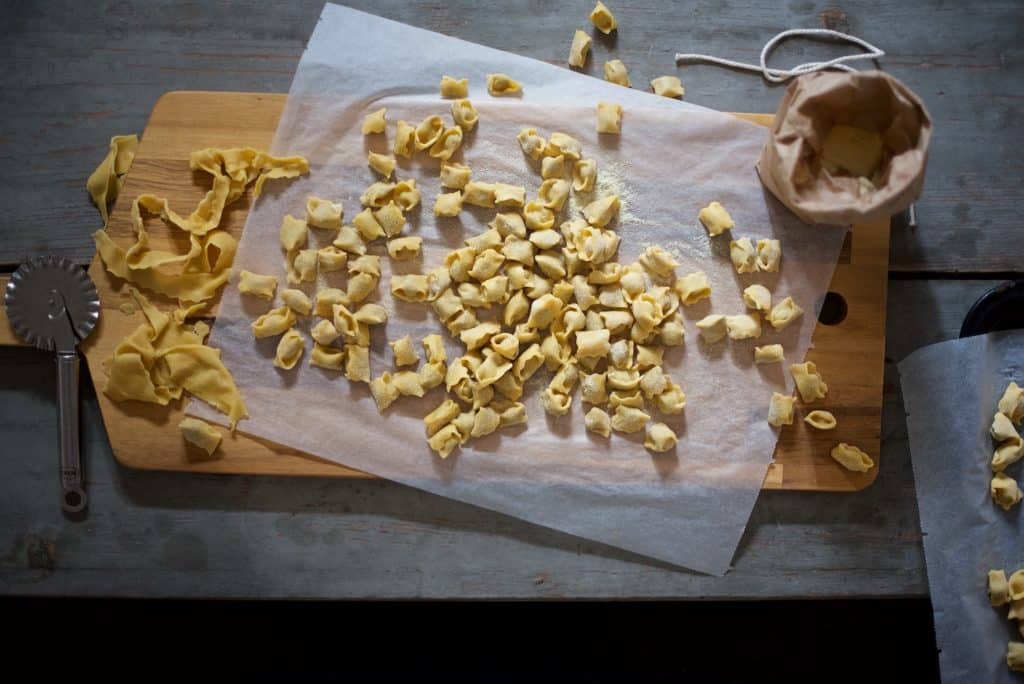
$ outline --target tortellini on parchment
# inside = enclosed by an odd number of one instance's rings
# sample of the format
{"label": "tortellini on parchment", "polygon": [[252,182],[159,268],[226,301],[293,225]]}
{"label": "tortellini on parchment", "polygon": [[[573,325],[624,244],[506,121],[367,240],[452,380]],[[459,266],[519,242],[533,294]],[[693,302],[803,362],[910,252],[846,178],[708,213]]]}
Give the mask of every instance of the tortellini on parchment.
{"label": "tortellini on parchment", "polygon": [[522,84],[516,81],[506,74],[500,73],[493,73],[486,76],[486,81],[488,92],[493,96],[500,96],[515,95],[522,92]]}
{"label": "tortellini on parchment", "polygon": [[343,206],[341,202],[336,203],[319,197],[309,196],[306,203],[306,221],[309,226],[324,229],[338,229],[342,226]]}
{"label": "tortellini on parchment", "polygon": [[362,125],[362,132],[364,135],[384,133],[386,129],[386,108],[382,108],[365,116]]}
{"label": "tortellini on parchment", "polygon": [[769,404],[768,421],[770,425],[777,427],[784,425],[792,425],[794,417],[794,408],[795,398],[790,395],[784,395],[774,391]]}
{"label": "tortellini on parchment", "polygon": [[700,210],[698,217],[710,236],[716,236],[734,227],[734,223],[732,218],[723,206],[718,201],[712,201],[709,205]]}
{"label": "tortellini on parchment", "polygon": [[677,436],[673,430],[663,422],[658,422],[648,425],[644,442],[645,448],[655,452],[664,452],[673,448],[676,444],[678,440]]}
{"label": "tortellini on parchment", "polygon": [[598,133],[607,134],[619,134],[621,131],[621,121],[623,110],[622,106],[616,103],[602,101],[597,104],[597,118],[596,129]]}
{"label": "tortellini on parchment", "polygon": [[471,131],[476,125],[479,119],[479,115],[476,109],[470,100],[465,98],[454,101],[451,106],[451,111],[454,122],[464,131]]}
{"label": "tortellini on parchment", "polygon": [[771,344],[767,345],[754,347],[754,359],[756,364],[762,364],[779,363],[784,360],[784,350],[782,344]]}
{"label": "tortellini on parchment", "polygon": [[275,276],[257,274],[246,270],[241,270],[239,279],[238,288],[240,293],[254,296],[273,301],[278,281]]}
{"label": "tortellini on parchment", "polygon": [[994,502],[1002,508],[1007,511],[1012,507],[1020,502],[1022,495],[1021,491],[1015,479],[1001,472],[996,472],[993,476],[990,485],[990,494]]}
{"label": "tortellini on parchment", "polygon": [[444,98],[465,98],[468,94],[468,78],[458,79],[448,75],[443,75],[440,84],[440,95]]}

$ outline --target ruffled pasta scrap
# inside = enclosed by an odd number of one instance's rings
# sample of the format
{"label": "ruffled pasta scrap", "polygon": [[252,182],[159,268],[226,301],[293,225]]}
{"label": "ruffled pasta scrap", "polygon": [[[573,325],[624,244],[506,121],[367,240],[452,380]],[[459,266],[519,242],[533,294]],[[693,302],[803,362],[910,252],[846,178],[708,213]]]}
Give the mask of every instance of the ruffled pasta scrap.
{"label": "ruffled pasta scrap", "polygon": [[133,287],[130,291],[146,318],[146,322],[141,325],[115,348],[112,357],[105,362],[108,378],[102,391],[114,401],[137,400],[165,405],[181,396],[183,391],[199,398],[227,415],[232,431],[240,419],[248,416],[247,409],[230,373],[222,363],[219,350],[203,344],[203,338],[208,329],[205,325],[187,326],[184,321],[199,308],[179,309],[171,315],[159,311]]}
{"label": "ruffled pasta scrap", "polygon": [[94,203],[100,212],[105,227],[109,219],[108,204],[114,201],[118,195],[124,181],[124,177],[130,168],[135,156],[139,142],[136,134],[126,136],[114,136],[110,140],[108,153],[87,180],[86,187]]}

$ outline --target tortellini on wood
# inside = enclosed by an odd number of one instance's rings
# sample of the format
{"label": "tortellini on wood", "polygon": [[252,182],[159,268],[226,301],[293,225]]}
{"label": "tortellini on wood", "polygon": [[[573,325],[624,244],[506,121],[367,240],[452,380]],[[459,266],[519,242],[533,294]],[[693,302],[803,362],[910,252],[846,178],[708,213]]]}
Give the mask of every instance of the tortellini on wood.
{"label": "tortellini on wood", "polygon": [[604,77],[606,81],[625,87],[631,87],[631,83],[629,78],[627,69],[622,61],[616,59],[605,62],[603,69],[604,73]]}
{"label": "tortellini on wood", "polygon": [[717,236],[734,227],[733,220],[725,208],[718,201],[712,201],[709,205],[700,210],[698,217],[710,236]]}
{"label": "tortellini on wood", "polygon": [[790,370],[796,384],[797,389],[803,402],[808,404],[827,395],[828,388],[813,362],[806,362],[790,365]]}
{"label": "tortellini on wood", "polygon": [[845,443],[839,443],[830,452],[831,457],[848,470],[856,472],[865,472],[873,467],[874,463],[870,456],[858,447]]}
{"label": "tortellini on wood", "polygon": [[363,135],[384,133],[386,129],[386,108],[382,108],[365,116],[362,125],[362,131]]}
{"label": "tortellini on wood", "polygon": [[493,96],[500,96],[515,95],[522,92],[522,84],[516,81],[506,74],[500,73],[494,73],[486,75],[486,81],[488,92]]}
{"label": "tortellini on wood", "polygon": [[440,94],[442,98],[465,98],[468,93],[468,78],[457,79],[448,75],[443,75],[440,84]]}
{"label": "tortellini on wood", "polygon": [[598,133],[607,134],[619,134],[621,131],[621,121],[623,109],[620,104],[602,101],[597,104],[597,118],[596,129]]}
{"label": "tortellini on wood", "polygon": [[686,94],[679,78],[675,76],[661,76],[655,78],[650,82],[653,92],[657,95],[672,98],[682,98]]}
{"label": "tortellini on wood", "polygon": [[592,39],[586,32],[577,29],[574,34],[570,50],[568,61],[569,66],[573,67],[582,68],[585,64],[589,55]]}
{"label": "tortellini on wood", "polygon": [[816,429],[823,430],[830,430],[835,428],[837,424],[836,418],[831,412],[822,410],[815,410],[808,413],[804,418],[804,422]]}
{"label": "tortellini on wood", "polygon": [[241,270],[238,287],[240,293],[254,296],[273,301],[278,281],[275,276],[257,274],[246,270]]}

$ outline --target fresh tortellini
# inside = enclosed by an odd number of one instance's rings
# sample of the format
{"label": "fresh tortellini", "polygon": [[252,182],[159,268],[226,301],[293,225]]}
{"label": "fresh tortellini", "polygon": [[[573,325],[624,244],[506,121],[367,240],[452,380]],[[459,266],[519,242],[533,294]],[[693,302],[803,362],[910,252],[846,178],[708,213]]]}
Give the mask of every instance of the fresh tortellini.
{"label": "fresh tortellini", "polygon": [[701,338],[708,344],[713,344],[725,338],[728,332],[727,325],[726,316],[719,314],[709,314],[696,323]]}
{"label": "fresh tortellini", "polygon": [[[370,151],[367,160],[369,166],[386,179],[390,178],[396,166],[396,162],[395,158],[382,154]],[[337,223],[340,228],[340,215]]]}
{"label": "fresh tortellini", "polygon": [[597,104],[597,119],[596,128],[598,133],[609,134],[619,134],[621,131],[621,121],[623,110],[622,106],[616,103],[606,102],[602,101]]}
{"label": "fresh tortellini", "polygon": [[743,274],[748,273],[752,273],[757,270],[756,261],[756,251],[751,239],[746,236],[737,240],[730,241],[730,257],[737,273]]}
{"label": "fresh tortellini", "polygon": [[822,410],[815,410],[808,413],[804,418],[804,422],[816,429],[823,430],[830,430],[835,428],[837,424],[836,418],[831,412]]}
{"label": "fresh tortellini", "polygon": [[591,38],[586,32],[577,29],[574,34],[570,50],[568,61],[569,66],[580,68],[584,66],[587,60],[592,42]]}
{"label": "fresh tortellini", "polygon": [[343,206],[341,202],[336,203],[322,198],[309,196],[306,203],[306,221],[309,226],[324,229],[338,229],[342,226]]}
{"label": "fresh tortellini", "polygon": [[603,228],[609,224],[618,214],[621,203],[618,195],[610,194],[591,202],[584,207],[582,212],[587,222],[594,226]]}
{"label": "fresh tortellini", "polygon": [[296,320],[293,310],[286,305],[271,310],[257,318],[251,325],[252,332],[256,338],[262,338],[279,335],[290,329],[295,325]]}
{"label": "fresh tortellini", "polygon": [[740,314],[741,315],[727,316],[725,318],[726,328],[728,336],[734,340],[741,340],[755,338],[761,336],[761,329],[760,320],[756,315]]}
{"label": "fresh tortellini", "polygon": [[838,443],[830,452],[831,457],[848,470],[856,472],[865,472],[873,467],[874,463],[870,456],[858,447],[845,443]]}
{"label": "fresh tortellini", "polygon": [[826,397],[828,388],[813,362],[806,362],[790,365],[790,370],[803,403],[811,403],[818,399]]}
{"label": "fresh tortellini", "polygon": [[767,315],[771,310],[771,293],[765,286],[758,284],[753,284],[744,289],[742,294],[742,298],[745,304],[749,309],[763,313]]}
{"label": "fresh tortellini", "polygon": [[290,215],[284,215],[279,231],[279,237],[281,246],[286,253],[292,253],[302,248],[306,245],[308,237],[308,230],[306,221],[293,217]]}
{"label": "fresh tortellini", "polygon": [[436,197],[433,209],[435,217],[456,217],[461,213],[463,201],[463,196],[461,192],[455,191],[448,193],[441,193]]}
{"label": "fresh tortellini", "polygon": [[1024,419],[1024,388],[1022,388],[1015,382],[1011,381],[1008,385],[998,403],[998,412],[1005,414],[1014,424],[1020,424]]}
{"label": "fresh tortellini", "polygon": [[422,302],[427,300],[428,288],[428,281],[427,276],[419,274],[397,275],[391,276],[391,292],[397,298],[409,302]]}
{"label": "fresh tortellini", "polygon": [[464,131],[471,131],[476,125],[479,119],[479,115],[475,107],[469,99],[459,99],[452,103],[451,108],[452,117],[455,123]]}
{"label": "fresh tortellini", "polygon": [[465,98],[468,94],[468,78],[458,79],[448,75],[443,75],[440,84],[440,94],[442,98]]}
{"label": "fresh tortellini", "polygon": [[297,289],[285,289],[280,293],[281,299],[292,311],[299,315],[308,316],[312,310],[312,303],[308,296],[302,291]]}
{"label": "fresh tortellini", "polygon": [[622,61],[616,59],[605,62],[603,69],[605,80],[612,83],[626,87],[631,87],[631,83],[629,78],[627,69]]}
{"label": "fresh tortellini", "polygon": [[414,366],[421,360],[412,341],[411,336],[406,335],[403,337],[389,343],[392,349],[395,364],[397,367],[406,366]]}
{"label": "fresh tortellini", "polygon": [[1022,497],[1021,491],[1015,479],[1001,472],[996,472],[993,476],[990,485],[990,493],[994,502],[1002,508],[1007,511],[1012,507],[1020,502]]}
{"label": "fresh tortellini", "polygon": [[415,141],[416,127],[403,120],[399,120],[396,124],[396,129],[395,140],[393,146],[393,151],[396,156],[400,156],[409,159],[415,150]]}
{"label": "fresh tortellini", "polygon": [[390,257],[399,261],[415,259],[420,254],[422,242],[422,238],[415,236],[410,237],[394,238],[388,241],[387,246],[387,251]]}
{"label": "fresh tortellini", "polygon": [[273,300],[278,282],[275,276],[257,274],[246,270],[241,270],[239,279],[238,288],[240,293],[254,296],[268,300]]}
{"label": "fresh tortellini", "polygon": [[725,208],[718,201],[712,201],[709,205],[700,210],[698,218],[705,228],[710,236],[717,236],[734,227],[733,220]]}
{"label": "fresh tortellini", "polygon": [[1009,603],[1011,599],[1006,575],[1003,569],[988,571],[988,593],[990,604],[994,607],[998,607]]}
{"label": "fresh tortellini", "polygon": [[679,78],[675,76],[660,76],[651,80],[650,84],[653,91],[656,95],[672,98],[682,98],[686,94]]}
{"label": "fresh tortellini", "polygon": [[616,408],[614,413],[611,418],[611,428],[615,431],[629,434],[638,432],[644,429],[644,428],[650,420],[650,415],[639,408],[621,405]]}
{"label": "fresh tortellini", "polygon": [[775,239],[759,239],[756,244],[756,252],[757,254],[756,263],[758,270],[766,272],[778,272],[781,258],[781,245],[779,240]]}
{"label": "fresh tortellini", "polygon": [[604,34],[609,34],[617,28],[617,21],[611,12],[604,3],[598,0],[589,17],[593,25]]}
{"label": "fresh tortellini", "polygon": [[792,425],[794,417],[794,408],[795,398],[790,395],[784,395],[774,391],[770,401],[768,415],[768,423],[773,426],[780,427],[783,425]]}
{"label": "fresh tortellini", "polygon": [[677,279],[673,286],[676,293],[679,297],[682,304],[687,306],[691,306],[703,299],[709,298],[711,294],[711,286],[706,274],[702,271],[697,271],[681,277]]}
{"label": "fresh tortellini", "polygon": [[579,192],[589,192],[593,190],[595,186],[597,175],[597,166],[596,161],[589,159],[581,159],[574,164],[572,172],[573,184],[574,191]]}
{"label": "fresh tortellini", "polygon": [[754,347],[754,359],[756,364],[762,364],[779,363],[784,360],[784,350],[782,344],[771,344],[767,345]]}
{"label": "fresh tortellini", "polygon": [[221,433],[209,423],[190,417],[186,417],[179,424],[179,429],[187,442],[205,451],[208,456],[212,456],[222,441]]}
{"label": "fresh tortellini", "polygon": [[273,363],[276,367],[287,370],[293,369],[301,357],[304,350],[305,343],[301,334],[293,328],[285,332],[279,341]]}
{"label": "fresh tortellini", "polygon": [[386,129],[386,108],[382,108],[365,116],[362,125],[362,131],[363,135],[384,133]]}
{"label": "fresh tortellini", "polygon": [[787,297],[774,305],[767,316],[767,320],[775,330],[782,330],[799,318],[803,313],[803,309],[796,304],[791,297]]}
{"label": "fresh tortellini", "polygon": [[655,452],[665,452],[671,449],[677,444],[678,438],[674,431],[667,424],[658,422],[648,425],[644,442],[644,446],[648,449]]}
{"label": "fresh tortellini", "polygon": [[522,84],[503,73],[493,73],[486,76],[486,83],[488,92],[493,96],[500,96],[515,95],[522,92]]}

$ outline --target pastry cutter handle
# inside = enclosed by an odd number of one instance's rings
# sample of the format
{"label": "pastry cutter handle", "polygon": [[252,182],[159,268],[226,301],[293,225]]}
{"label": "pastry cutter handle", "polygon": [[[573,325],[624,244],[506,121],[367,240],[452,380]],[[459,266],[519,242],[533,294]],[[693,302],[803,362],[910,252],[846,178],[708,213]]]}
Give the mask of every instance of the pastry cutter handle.
{"label": "pastry cutter handle", "polygon": [[58,392],[58,410],[60,459],[62,494],[62,507],[66,512],[75,513],[82,511],[86,507],[87,499],[82,483],[79,436],[79,358],[76,352],[59,352],[56,356]]}

